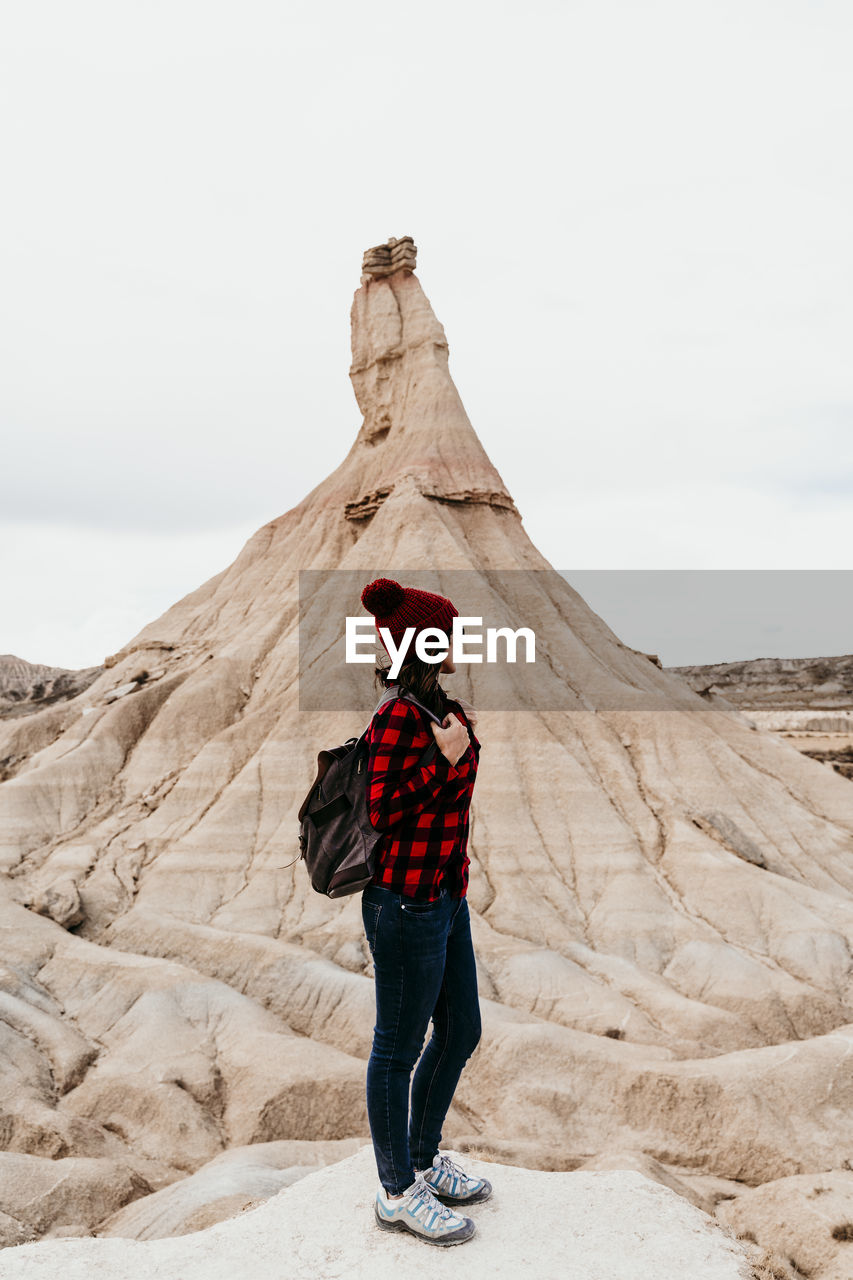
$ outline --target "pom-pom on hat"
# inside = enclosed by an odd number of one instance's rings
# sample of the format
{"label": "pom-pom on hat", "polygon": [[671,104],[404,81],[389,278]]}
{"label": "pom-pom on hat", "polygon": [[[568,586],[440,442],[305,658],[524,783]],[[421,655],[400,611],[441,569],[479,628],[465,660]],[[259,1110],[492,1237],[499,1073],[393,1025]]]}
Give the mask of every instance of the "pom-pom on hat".
{"label": "pom-pom on hat", "polygon": [[[437,594],[413,588],[404,587],[394,579],[378,578],[366,586],[361,593],[361,602],[368,611],[374,615],[377,634],[381,626],[387,628],[396,646],[400,645],[407,628],[414,626],[415,632],[410,641],[407,658],[414,656],[414,645],[419,633],[429,628],[438,628],[450,636],[453,617],[458,616],[458,611],[449,599]],[[387,646],[380,635],[380,639],[388,652]]]}

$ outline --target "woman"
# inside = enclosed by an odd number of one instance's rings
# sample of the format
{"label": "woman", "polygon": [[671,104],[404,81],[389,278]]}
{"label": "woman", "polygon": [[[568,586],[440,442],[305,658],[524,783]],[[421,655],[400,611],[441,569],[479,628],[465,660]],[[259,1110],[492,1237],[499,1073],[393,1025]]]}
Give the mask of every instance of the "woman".
{"label": "woman", "polygon": [[[418,633],[437,627],[448,639],[457,610],[447,598],[379,578],[364,589],[361,602],[375,616],[377,629],[387,627],[398,648],[407,628],[416,628],[396,682],[380,667],[376,679],[398,690],[376,713],[368,735],[368,807],[372,825],[383,834],[376,846],[376,870],[362,897],[363,923],[375,970],[377,1018],[366,1083],[368,1115],[380,1181],[375,1203],[375,1218],[383,1229],[410,1231],[427,1242],[442,1245],[461,1243],[474,1235],[475,1223],[454,1209],[489,1197],[491,1184],[465,1171],[438,1150],[442,1126],[462,1070],[480,1040],[481,1028],[476,969],[467,903],[469,806],[476,777],[480,744],[473,732],[475,712],[448,698],[438,682],[439,672],[454,673],[455,667],[449,655],[439,666],[413,655]],[[420,1057],[430,1018],[434,1032]]]}

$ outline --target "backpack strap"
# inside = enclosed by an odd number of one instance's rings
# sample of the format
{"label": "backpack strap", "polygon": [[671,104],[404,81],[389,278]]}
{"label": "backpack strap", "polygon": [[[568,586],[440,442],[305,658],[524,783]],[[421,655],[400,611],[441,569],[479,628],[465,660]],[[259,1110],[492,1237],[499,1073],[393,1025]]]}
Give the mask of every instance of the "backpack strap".
{"label": "backpack strap", "polygon": [[407,689],[400,692],[399,696],[404,697],[411,701],[427,714],[430,718],[440,725],[442,724],[441,719],[428,708],[420,702]]}
{"label": "backpack strap", "polygon": [[[396,685],[385,689],[376,706],[370,721],[360,737],[359,741],[369,732],[376,714],[386,703],[397,697],[404,697],[416,705],[432,720],[441,726],[442,720],[412,695],[410,691],[403,689]],[[438,749],[437,743],[434,739],[427,747],[420,758],[419,764],[424,765],[431,763]]]}

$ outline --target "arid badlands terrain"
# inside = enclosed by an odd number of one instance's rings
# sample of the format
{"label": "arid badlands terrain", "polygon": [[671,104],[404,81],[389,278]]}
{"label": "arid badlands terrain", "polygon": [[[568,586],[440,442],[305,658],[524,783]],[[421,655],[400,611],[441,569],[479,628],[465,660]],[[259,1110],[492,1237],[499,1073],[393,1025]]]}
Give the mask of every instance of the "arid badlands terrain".
{"label": "arid badlands terrain", "polygon": [[[772,1259],[766,1276],[853,1278],[853,784],[741,710],[720,687],[703,691],[624,644],[535,549],[507,488],[475,434],[448,370],[448,342],[416,275],[408,241],[369,252],[352,305],[352,382],[363,422],[345,459],[299,505],[257,531],[234,562],[131,638],[78,693],[71,689],[0,721],[0,1240],[8,1246],[43,1236],[102,1234],[143,1239],[201,1229],[264,1199],[313,1168],[352,1156],[369,1142],[363,1083],[374,1023],[373,977],[356,896],[332,902],[313,891],[298,856],[296,815],[313,775],[317,750],[360,731],[376,700],[370,665],[342,669],[334,646],[336,585],[385,573],[444,589],[469,580],[463,612],[491,614],[516,627],[535,617],[540,662],[515,668],[504,704],[476,665],[443,683],[480,706],[481,763],[472,816],[469,899],[485,1029],[445,1125],[444,1145],[487,1160],[533,1170],[632,1169],[665,1184]],[[313,570],[310,598],[300,601],[301,570]],[[325,689],[335,710],[310,710]]]}

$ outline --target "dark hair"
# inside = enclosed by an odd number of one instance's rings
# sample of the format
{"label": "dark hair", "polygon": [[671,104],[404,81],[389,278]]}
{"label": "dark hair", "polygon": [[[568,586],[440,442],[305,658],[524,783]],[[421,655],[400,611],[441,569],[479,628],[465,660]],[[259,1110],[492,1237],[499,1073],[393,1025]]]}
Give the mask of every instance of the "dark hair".
{"label": "dark hair", "polygon": [[[415,654],[403,663],[395,680],[398,686],[405,689],[442,719],[446,713],[446,705],[447,696],[438,681],[438,675],[441,662],[425,662]],[[390,666],[390,661],[388,667],[376,666],[374,682],[376,686],[388,687]]]}

